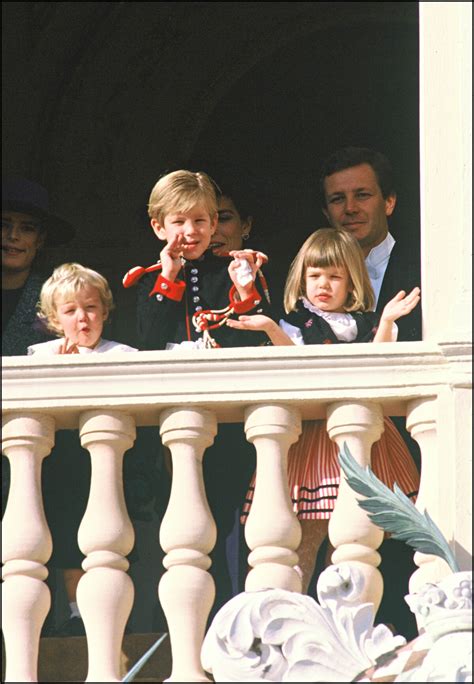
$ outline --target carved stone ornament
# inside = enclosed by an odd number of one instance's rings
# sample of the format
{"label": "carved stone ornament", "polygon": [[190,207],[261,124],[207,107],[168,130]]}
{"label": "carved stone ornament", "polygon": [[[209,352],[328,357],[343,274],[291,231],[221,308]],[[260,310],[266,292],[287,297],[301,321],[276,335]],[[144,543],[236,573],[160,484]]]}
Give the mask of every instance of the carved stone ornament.
{"label": "carved stone ornament", "polygon": [[385,655],[378,664],[356,678],[357,682],[472,682],[472,572],[458,572],[444,578],[436,584],[426,584],[416,593],[407,596],[406,600],[417,617],[420,635],[405,646],[400,647],[395,653]]}
{"label": "carved stone ornament", "polygon": [[408,595],[406,599],[412,610],[417,616],[420,628],[425,630],[428,643],[428,652],[420,666],[402,674],[393,681],[416,681],[433,682],[437,681],[456,682],[472,682],[472,571],[454,573],[444,578],[436,584],[425,584],[417,594]]}
{"label": "carved stone ornament", "polygon": [[373,626],[374,616],[372,604],[355,604],[362,588],[363,578],[356,565],[340,564],[326,569],[320,577],[318,584],[319,605],[312,597],[280,589],[241,593],[232,599],[217,613],[205,638],[201,654],[202,666],[219,682],[232,681],[327,682],[350,681],[375,663],[378,657],[406,643],[404,637],[396,636],[384,625]]}

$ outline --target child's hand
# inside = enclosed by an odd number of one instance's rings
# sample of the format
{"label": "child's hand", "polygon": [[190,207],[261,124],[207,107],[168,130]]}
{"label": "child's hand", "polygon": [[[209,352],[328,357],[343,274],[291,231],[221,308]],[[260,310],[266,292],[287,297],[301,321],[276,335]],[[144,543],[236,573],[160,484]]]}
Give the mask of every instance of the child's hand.
{"label": "child's hand", "polygon": [[420,287],[415,287],[408,295],[402,290],[391,300],[386,305],[383,310],[381,320],[388,322],[393,322],[402,317],[410,313],[420,301]]}
{"label": "child's hand", "polygon": [[182,266],[182,262],[181,259],[185,245],[184,237],[183,233],[177,232],[170,242],[168,242],[160,253],[160,259],[162,267],[162,276],[170,280],[174,281]]}
{"label": "child's hand", "polygon": [[60,346],[57,352],[57,354],[79,354],[79,349],[78,351],[77,343],[73,343],[68,340],[68,338],[65,338],[63,343]]}
{"label": "child's hand", "polygon": [[233,250],[229,252],[230,256],[231,256],[235,259],[239,259],[243,258],[247,260],[251,265],[255,265],[255,271],[259,269],[263,264],[268,262],[268,256],[262,252],[249,249],[244,250]]}
{"label": "child's hand", "polygon": [[261,314],[254,315],[240,315],[238,320],[232,319],[231,318],[227,319],[226,324],[228,326],[235,329],[255,331],[266,331],[273,322],[269,317]]}
{"label": "child's hand", "polygon": [[295,346],[293,342],[289,337],[279,326],[276,322],[266,315],[259,314],[253,315],[242,315],[236,320],[229,318],[226,322],[227,326],[235,329],[246,330],[257,332],[258,331],[265,332],[273,345]]}
{"label": "child's hand", "polygon": [[[240,295],[241,299],[245,299],[251,293],[256,274],[261,265],[269,260],[264,253],[248,249],[249,250],[233,250],[229,253],[233,258],[229,265],[228,271],[231,279]],[[242,261],[247,261],[249,273],[247,277],[241,281],[242,267]]]}

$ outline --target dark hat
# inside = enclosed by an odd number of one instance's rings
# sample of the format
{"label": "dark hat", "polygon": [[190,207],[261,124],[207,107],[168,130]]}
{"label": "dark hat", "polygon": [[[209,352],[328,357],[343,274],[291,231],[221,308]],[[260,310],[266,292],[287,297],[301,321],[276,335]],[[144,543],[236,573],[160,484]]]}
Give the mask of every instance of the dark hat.
{"label": "dark hat", "polygon": [[37,183],[20,177],[2,179],[2,209],[30,214],[42,220],[42,227],[46,232],[45,245],[50,246],[62,245],[70,241],[75,236],[75,229],[65,220],[50,213],[48,193],[44,187]]}

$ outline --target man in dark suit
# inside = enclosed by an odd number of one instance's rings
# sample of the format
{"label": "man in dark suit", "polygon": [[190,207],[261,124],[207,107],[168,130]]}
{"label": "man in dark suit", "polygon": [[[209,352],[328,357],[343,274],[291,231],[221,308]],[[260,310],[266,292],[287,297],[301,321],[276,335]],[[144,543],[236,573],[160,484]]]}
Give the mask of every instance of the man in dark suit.
{"label": "man in dark suit", "polygon": [[[389,231],[388,220],[395,210],[397,198],[390,161],[382,154],[372,149],[359,147],[346,147],[331,154],[323,163],[320,174],[320,192],[323,213],[332,226],[352,233],[358,241],[364,253],[367,267],[376,298],[376,311],[381,312],[384,306],[401,290],[409,292],[416,286],[420,287],[421,275],[419,238],[413,239],[413,233],[402,239],[395,240]],[[380,566],[386,590],[377,615],[377,622],[394,624],[395,630],[409,639],[417,635],[415,620],[404,601],[404,596],[408,591],[408,579],[416,569],[413,559],[413,550],[403,543],[389,538],[379,548],[383,560]],[[421,340],[421,306],[419,305],[408,315],[397,321],[399,341],[412,341]],[[419,447],[405,429],[405,417],[392,417],[419,468],[420,464]]]}
{"label": "man in dark suit", "polygon": [[[389,231],[388,220],[395,210],[397,198],[390,161],[382,154],[368,148],[346,147],[330,155],[323,164],[320,176],[320,189],[323,212],[332,226],[352,233],[358,239],[366,258],[366,263],[375,294],[377,305],[376,310],[381,311],[387,302],[401,290],[409,292],[416,286],[420,286],[420,241],[407,238],[395,240]],[[399,332],[398,341],[421,340],[421,306],[417,306],[409,315],[398,321]]]}

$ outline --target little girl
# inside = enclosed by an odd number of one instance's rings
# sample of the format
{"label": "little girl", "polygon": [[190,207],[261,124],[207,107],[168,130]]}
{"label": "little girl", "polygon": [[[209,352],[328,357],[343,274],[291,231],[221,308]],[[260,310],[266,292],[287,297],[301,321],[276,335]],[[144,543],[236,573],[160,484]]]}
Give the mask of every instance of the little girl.
{"label": "little girl", "polygon": [[[387,342],[397,340],[396,320],[410,312],[420,300],[420,290],[416,287],[408,296],[402,290],[385,307],[381,316],[372,311],[375,301],[360,245],[349,233],[330,228],[322,228],[313,233],[305,242],[292,263],[285,286],[284,305],[287,316],[278,324],[265,315],[240,316],[238,321],[228,320],[226,325],[239,329],[265,331],[274,345],[350,343],[355,342]],[[325,420],[305,421],[299,441],[290,448],[288,456],[288,474],[290,491],[294,507],[302,526],[302,541],[298,550],[300,566],[303,576],[303,592],[307,591],[314,569],[319,548],[327,533],[329,519],[337,497],[340,475],[337,445],[328,437]],[[371,467],[375,474],[391,489],[395,480],[405,494],[415,498],[419,484],[419,474],[405,443],[390,419],[385,417],[382,437],[372,446]],[[254,481],[252,481],[242,515],[242,522],[246,521],[252,500]]]}
{"label": "little girl", "polygon": [[[86,634],[76,601],[76,589],[83,572],[81,565],[83,556],[77,544],[77,531],[86,507],[90,480],[90,462],[87,453],[81,448],[77,430],[61,430],[56,433],[56,443],[50,456],[45,460],[43,470],[43,488],[46,516],[51,529],[54,545],[50,566],[61,569],[71,613],[70,618],[56,631],[56,636],[78,636]],[[42,286],[38,307],[40,316],[51,331],[61,337],[28,347],[28,354],[41,355],[103,353],[114,351],[132,352],[137,350],[130,346],[102,338],[103,327],[113,307],[112,293],[105,278],[95,271],[76,263],[66,263],[56,268],[51,276]]]}

